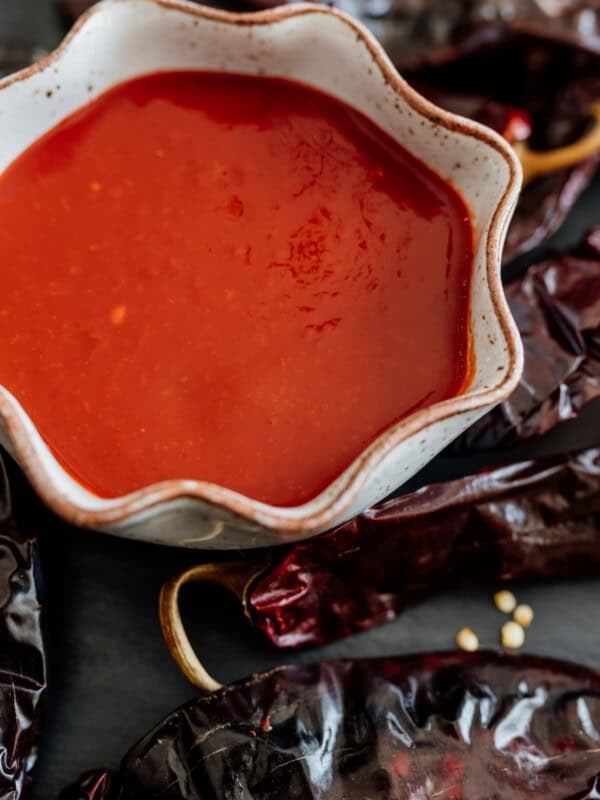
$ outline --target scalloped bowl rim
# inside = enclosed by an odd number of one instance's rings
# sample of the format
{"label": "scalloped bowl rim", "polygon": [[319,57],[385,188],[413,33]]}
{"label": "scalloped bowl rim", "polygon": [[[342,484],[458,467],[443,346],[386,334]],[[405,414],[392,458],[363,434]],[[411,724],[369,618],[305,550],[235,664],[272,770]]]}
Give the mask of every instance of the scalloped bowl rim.
{"label": "scalloped bowl rim", "polygon": [[[165,503],[186,499],[202,501],[262,527],[291,534],[307,534],[325,529],[349,508],[372,471],[400,443],[430,426],[463,412],[476,410],[499,403],[515,389],[522,371],[523,357],[521,341],[507,305],[500,278],[499,257],[505,233],[521,187],[521,167],[509,144],[495,132],[482,125],[439,108],[412,89],[397,71],[381,46],[364,26],[345,13],[326,6],[298,3],[255,12],[238,13],[219,10],[183,0],[143,0],[150,4],[182,12],[205,20],[247,26],[266,26],[300,15],[328,15],[351,27],[359,42],[366,46],[383,79],[415,112],[450,131],[473,137],[490,146],[504,158],[510,172],[506,188],[492,215],[486,242],[486,274],[491,302],[507,346],[508,364],[504,377],[496,386],[444,400],[413,413],[384,431],[359,455],[343,473],[315,498],[301,505],[290,507],[271,506],[219,485],[199,480],[173,479],[149,485],[132,493],[114,498],[95,498],[95,507],[86,506],[71,499],[59,488],[43,462],[36,443],[27,429],[32,423],[22,406],[6,388],[0,385],[0,416],[17,459],[34,488],[50,508],[71,523],[94,528],[120,525]],[[24,81],[58,61],[92,17],[108,6],[131,2],[127,0],[104,0],[81,15],[65,38],[49,55],[27,68],[0,80],[0,91],[19,81]],[[335,484],[337,489],[329,500],[325,496]]]}

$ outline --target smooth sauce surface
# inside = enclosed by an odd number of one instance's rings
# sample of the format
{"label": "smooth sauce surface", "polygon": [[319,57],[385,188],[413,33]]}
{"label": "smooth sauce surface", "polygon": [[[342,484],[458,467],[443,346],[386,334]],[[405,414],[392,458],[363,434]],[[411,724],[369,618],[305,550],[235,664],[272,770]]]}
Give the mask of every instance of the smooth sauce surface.
{"label": "smooth sauce surface", "polygon": [[339,475],[376,435],[411,411],[455,394],[466,376],[468,292],[472,266],[472,232],[467,210],[454,191],[361,115],[334,99],[297,84],[276,79],[186,72],[150,75],[115,87],[35,143],[0,176],[0,253],[2,276],[0,307],[0,380],[20,401],[61,463],[82,483],[101,496],[117,496],[166,478],[193,478],[215,482],[269,503],[288,505],[308,500]]}

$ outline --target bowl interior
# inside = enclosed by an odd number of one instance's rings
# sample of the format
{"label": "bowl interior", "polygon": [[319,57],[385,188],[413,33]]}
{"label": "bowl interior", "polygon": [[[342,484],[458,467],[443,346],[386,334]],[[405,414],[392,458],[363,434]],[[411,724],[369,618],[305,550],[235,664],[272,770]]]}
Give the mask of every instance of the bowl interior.
{"label": "bowl interior", "polygon": [[[507,381],[515,363],[511,356],[510,332],[503,327],[489,284],[498,281],[497,270],[505,224],[490,237],[493,218],[509,220],[507,190],[513,179],[510,160],[498,139],[476,124],[456,122],[407,89],[399,94],[398,85],[404,83],[394,75],[390,63],[371,39],[362,37],[353,22],[315,6],[300,6],[265,15],[232,19],[190,4],[159,0],[107,0],[86,16],[58,53],[25,79],[0,83],[0,171],[38,137],[69,114],[116,83],[152,71],[180,69],[199,69],[278,76],[299,80],[331,94],[356,107],[456,187],[471,209],[475,240],[475,260],[471,299],[471,330],[476,366],[470,385],[463,391],[466,398],[495,389]],[[41,462],[48,475],[69,501],[90,509],[110,508],[119,502],[96,497],[72,480],[56,462],[27,416],[20,409],[20,423],[25,426],[29,447]],[[346,473],[314,501],[304,506],[329,504],[346,480]],[[483,401],[449,437],[456,435],[486,409]],[[423,464],[421,457],[404,476],[405,480]],[[14,402],[8,392],[2,389],[5,402]],[[196,490],[200,483],[190,480],[188,488]],[[221,490],[222,498],[236,495],[228,490]],[[287,509],[283,512],[293,517],[299,510]]]}

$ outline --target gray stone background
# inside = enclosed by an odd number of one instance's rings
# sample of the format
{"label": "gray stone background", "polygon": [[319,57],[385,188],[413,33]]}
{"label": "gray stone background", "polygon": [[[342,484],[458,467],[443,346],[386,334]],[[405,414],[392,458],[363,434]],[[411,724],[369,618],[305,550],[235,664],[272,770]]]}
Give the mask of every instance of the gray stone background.
{"label": "gray stone background", "polygon": [[[134,543],[67,528],[42,539],[46,592],[46,627],[50,664],[48,703],[41,750],[31,800],[48,800],[83,770],[96,766],[115,766],[128,747],[173,708],[194,696],[194,691],[178,671],[165,649],[158,624],[157,599],[160,586],[177,572],[204,559],[203,555]],[[397,621],[320,650],[293,655],[275,652],[243,620],[237,602],[216,588],[194,588],[187,593],[182,606],[192,639],[210,671],[224,682],[291,660],[306,662],[323,657],[357,657],[452,648],[456,631],[465,624],[477,630],[483,646],[496,647],[502,618],[490,601],[494,586],[446,593],[404,613]],[[532,604],[536,613],[535,625],[528,631],[525,651],[567,658],[600,668],[599,579],[518,585],[515,590],[520,600]],[[0,0],[0,43],[17,39],[48,49],[57,44],[64,30],[49,0]],[[600,443],[600,404],[594,404],[579,418],[540,440],[519,448],[514,455],[527,456]],[[600,220],[600,179],[580,200],[574,212],[549,246],[562,249],[575,242],[586,227]],[[498,453],[472,459],[440,457],[411,483],[411,489],[426,481],[450,478],[500,459]]]}

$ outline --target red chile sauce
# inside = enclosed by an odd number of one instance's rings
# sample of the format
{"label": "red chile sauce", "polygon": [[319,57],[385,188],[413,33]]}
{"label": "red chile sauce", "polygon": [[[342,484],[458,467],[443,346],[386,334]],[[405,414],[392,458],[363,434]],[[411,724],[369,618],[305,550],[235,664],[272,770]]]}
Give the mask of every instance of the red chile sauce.
{"label": "red chile sauce", "polygon": [[0,255],[2,266],[0,380],[23,404],[57,458],[73,476],[100,496],[116,496],[168,478],[192,478],[211,481],[273,504],[292,505],[313,498],[379,434],[408,413],[456,394],[467,374],[469,284],[472,266],[472,231],[468,211],[455,191],[359,113],[331,97],[290,81],[235,75],[181,72],[149,75],[117,86],[60,124],[26,150],[0,177]]}

